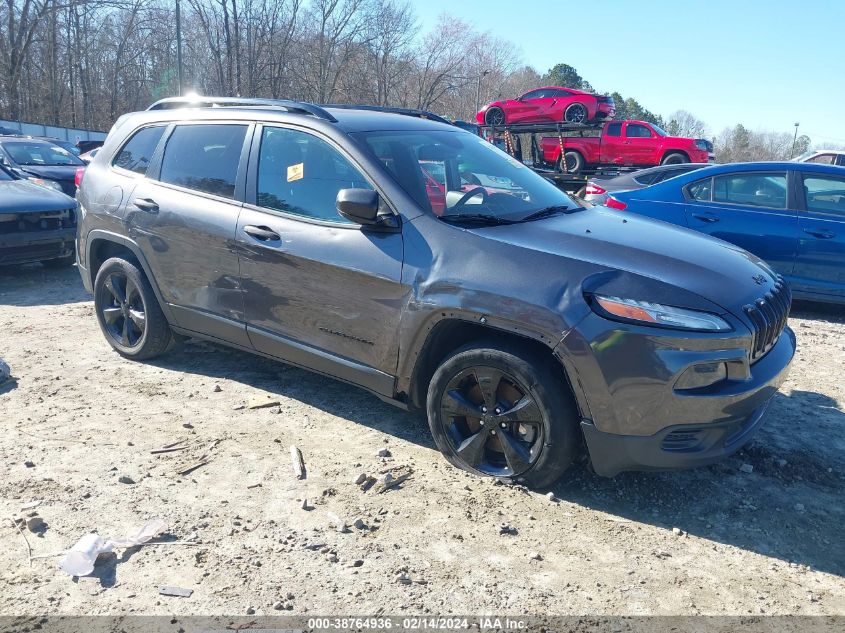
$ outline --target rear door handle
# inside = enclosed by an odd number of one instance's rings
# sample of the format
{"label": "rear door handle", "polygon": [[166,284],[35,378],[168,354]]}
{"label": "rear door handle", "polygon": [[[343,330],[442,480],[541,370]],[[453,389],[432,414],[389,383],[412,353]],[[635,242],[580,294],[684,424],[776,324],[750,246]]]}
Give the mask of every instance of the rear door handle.
{"label": "rear door handle", "polygon": [[280,241],[280,235],[268,227],[264,226],[245,225],[243,228],[244,232],[252,237],[261,241]]}
{"label": "rear door handle", "polygon": [[810,229],[804,228],[804,232],[810,235],[820,239],[831,239],[835,237],[835,233],[831,231],[822,229]]}
{"label": "rear door handle", "polygon": [[134,206],[143,211],[154,214],[159,212],[159,207],[157,203],[152,199],[136,198],[133,202]]}
{"label": "rear door handle", "polygon": [[717,216],[710,214],[692,214],[692,217],[699,220],[703,222],[710,223],[718,222],[720,220]]}

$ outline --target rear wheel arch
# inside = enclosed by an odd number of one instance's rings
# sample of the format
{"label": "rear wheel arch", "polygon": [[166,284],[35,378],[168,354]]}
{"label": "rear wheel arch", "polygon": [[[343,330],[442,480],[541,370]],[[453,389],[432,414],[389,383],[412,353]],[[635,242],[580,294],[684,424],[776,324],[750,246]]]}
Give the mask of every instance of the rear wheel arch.
{"label": "rear wheel arch", "polygon": [[563,387],[573,391],[564,367],[554,356],[553,349],[558,341],[554,341],[545,336],[530,332],[512,331],[497,327],[450,316],[446,314],[431,326],[413,361],[407,396],[409,406],[416,409],[424,409],[428,387],[435,372],[445,359],[457,350],[473,342],[495,342],[505,345],[513,345],[530,350],[538,356],[548,360],[550,369],[563,381]]}
{"label": "rear wheel arch", "polygon": [[165,302],[149,266],[139,246],[124,236],[104,231],[95,230],[88,235],[87,244],[87,271],[92,288],[99,269],[105,261],[113,257],[119,257],[138,265],[150,284],[160,307],[169,321],[174,324],[167,302]]}

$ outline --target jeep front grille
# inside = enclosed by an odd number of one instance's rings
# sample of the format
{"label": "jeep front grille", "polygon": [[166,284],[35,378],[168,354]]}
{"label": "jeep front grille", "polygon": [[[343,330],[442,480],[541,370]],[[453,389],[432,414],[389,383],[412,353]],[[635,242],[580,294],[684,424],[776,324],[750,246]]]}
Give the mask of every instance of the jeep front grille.
{"label": "jeep front grille", "polygon": [[752,304],[744,305],[743,310],[752,324],[752,343],[750,353],[750,358],[753,363],[766,354],[775,344],[786,325],[791,305],[791,293],[787,283],[778,275],[772,289]]}

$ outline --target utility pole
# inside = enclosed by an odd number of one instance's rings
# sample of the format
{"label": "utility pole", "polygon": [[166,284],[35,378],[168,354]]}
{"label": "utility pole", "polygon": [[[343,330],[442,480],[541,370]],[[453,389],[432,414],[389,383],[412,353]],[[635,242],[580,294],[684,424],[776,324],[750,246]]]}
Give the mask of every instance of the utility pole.
{"label": "utility pole", "polygon": [[481,86],[482,78],[489,74],[490,74],[491,70],[485,70],[478,75],[477,81],[476,104],[476,112],[480,111],[480,104]]}
{"label": "utility pole", "polygon": [[176,21],[176,33],[177,55],[178,90],[179,97],[183,95],[183,72],[182,53],[181,30],[180,0],[176,0],[176,11],[175,15]]}
{"label": "utility pole", "polygon": [[791,160],[793,157],[795,152],[795,148],[797,140],[797,135],[799,126],[799,122],[795,122],[794,125],[795,128],[794,137],[790,158]]}

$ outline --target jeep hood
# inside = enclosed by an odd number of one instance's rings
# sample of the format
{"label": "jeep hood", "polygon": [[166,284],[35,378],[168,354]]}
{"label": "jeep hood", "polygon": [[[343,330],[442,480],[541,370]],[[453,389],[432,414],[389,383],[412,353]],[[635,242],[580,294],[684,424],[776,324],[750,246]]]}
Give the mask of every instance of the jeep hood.
{"label": "jeep hood", "polygon": [[571,260],[573,269],[581,261],[596,265],[596,273],[607,271],[621,271],[637,276],[650,278],[694,294],[736,315],[738,307],[749,303],[762,296],[771,288],[775,275],[761,259],[736,246],[697,232],[640,216],[628,215],[601,207],[596,207],[565,215],[559,215],[537,221],[472,230],[484,237],[535,251],[558,255],[565,260]]}
{"label": "jeep hood", "polygon": [[74,181],[76,170],[85,165],[53,166],[25,165],[20,165],[18,169],[35,176],[41,178],[59,181]]}

